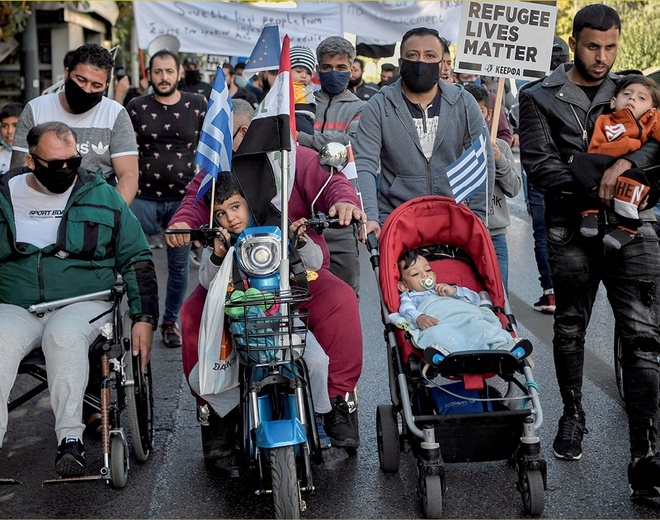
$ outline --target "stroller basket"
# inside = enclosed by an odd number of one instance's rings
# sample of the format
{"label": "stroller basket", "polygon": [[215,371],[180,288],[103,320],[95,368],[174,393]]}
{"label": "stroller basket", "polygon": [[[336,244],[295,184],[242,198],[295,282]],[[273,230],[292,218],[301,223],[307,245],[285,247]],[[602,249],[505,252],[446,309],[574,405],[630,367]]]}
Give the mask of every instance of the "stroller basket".
{"label": "stroller basket", "polygon": [[415,416],[415,423],[420,427],[430,425],[434,427],[436,440],[439,442],[443,460],[448,463],[461,462],[473,462],[506,460],[515,452],[523,432],[523,419],[531,414],[531,410],[520,410],[495,411],[487,413],[474,414]]}
{"label": "stroller basket", "polygon": [[232,334],[234,348],[238,351],[242,363],[252,366],[274,366],[282,364],[289,364],[295,359],[303,355],[306,341],[308,311],[299,309],[300,304],[310,300],[310,295],[305,289],[293,288],[285,293],[263,293],[259,295],[249,295],[240,301],[228,300],[224,308],[229,316],[229,327]]}

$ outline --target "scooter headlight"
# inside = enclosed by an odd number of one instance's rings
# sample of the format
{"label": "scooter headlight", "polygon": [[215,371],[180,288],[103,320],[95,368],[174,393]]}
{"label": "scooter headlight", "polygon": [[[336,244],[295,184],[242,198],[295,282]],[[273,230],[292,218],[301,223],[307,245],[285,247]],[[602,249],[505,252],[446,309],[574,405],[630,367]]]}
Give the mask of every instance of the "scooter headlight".
{"label": "scooter headlight", "polygon": [[259,232],[252,234],[253,229],[246,229],[239,238],[236,245],[238,262],[241,269],[249,275],[256,276],[267,276],[277,271],[279,268],[281,260],[281,234],[278,227],[269,227],[267,228],[259,228]]}

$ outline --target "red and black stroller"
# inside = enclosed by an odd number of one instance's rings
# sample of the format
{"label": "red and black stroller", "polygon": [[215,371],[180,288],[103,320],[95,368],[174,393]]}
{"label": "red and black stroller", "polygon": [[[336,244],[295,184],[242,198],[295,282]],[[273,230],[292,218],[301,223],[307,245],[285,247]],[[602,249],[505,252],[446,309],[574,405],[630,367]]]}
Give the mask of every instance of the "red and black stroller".
{"label": "red and black stroller", "polygon": [[398,311],[400,301],[396,283],[399,279],[398,260],[405,249],[418,248],[429,261],[439,281],[488,292],[495,312],[505,328],[515,336],[515,322],[504,291],[495,252],[487,230],[478,218],[465,206],[445,197],[427,196],[408,201],[394,211],[383,226],[379,248],[370,246],[373,266],[379,281],[387,342],[389,382],[392,404],[380,404],[377,409],[377,435],[380,466],[386,472],[398,471],[401,451],[412,451],[418,461],[418,489],[426,518],[441,518],[443,495],[446,489],[445,463],[509,460],[516,464],[518,478],[517,487],[522,496],[524,509],[527,514],[538,515],[545,509],[546,463],[541,454],[537,431],[543,420],[536,384],[527,358],[519,359],[506,350],[482,350],[451,353],[439,362],[430,358],[425,362],[423,352],[412,344],[404,331],[388,323],[387,316]]}

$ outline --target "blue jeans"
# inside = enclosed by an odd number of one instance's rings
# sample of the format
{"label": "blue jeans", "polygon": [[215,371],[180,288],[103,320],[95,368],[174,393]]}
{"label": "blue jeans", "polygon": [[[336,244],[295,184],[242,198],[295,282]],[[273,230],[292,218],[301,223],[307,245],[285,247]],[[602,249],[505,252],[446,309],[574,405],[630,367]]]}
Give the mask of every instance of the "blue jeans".
{"label": "blue jeans", "polygon": [[[168,275],[165,308],[162,321],[178,321],[180,309],[185,297],[188,281],[190,245],[183,247],[174,248],[167,246]],[[135,198],[130,207],[140,222],[145,235],[160,235],[167,227],[173,215],[180,205],[182,201],[165,201],[159,202]]]}
{"label": "blue jeans", "polygon": [[626,395],[626,408],[628,413],[631,453],[633,457],[645,456],[657,449],[657,429],[660,375],[658,356],[660,352],[660,251],[657,234],[649,223],[644,223],[634,240],[619,250],[605,250],[601,239],[604,230],[595,238],[584,238],[577,229],[554,227],[548,229],[548,247],[552,269],[556,304],[553,345],[556,374],[566,415],[582,414],[582,389],[585,335],[600,282],[604,284],[615,319],[615,328],[622,345],[623,384]]}
{"label": "blue jeans", "polygon": [[497,256],[502,281],[506,292],[508,293],[508,248],[506,238],[506,234],[501,234],[497,235],[491,235],[491,239]]}
{"label": "blue jeans", "polygon": [[527,200],[531,215],[534,241],[534,250],[537,266],[539,273],[539,280],[543,290],[545,290],[553,288],[550,266],[548,258],[547,233],[545,223],[545,206],[543,193],[529,184],[527,184]]}

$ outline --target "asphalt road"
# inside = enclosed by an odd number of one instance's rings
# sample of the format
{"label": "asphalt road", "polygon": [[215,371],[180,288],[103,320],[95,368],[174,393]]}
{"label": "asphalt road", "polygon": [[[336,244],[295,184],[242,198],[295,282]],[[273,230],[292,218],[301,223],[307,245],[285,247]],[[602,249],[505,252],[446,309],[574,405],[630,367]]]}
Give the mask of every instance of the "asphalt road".
{"label": "asphalt road", "polygon": [[[42,486],[42,480],[56,477],[54,470],[55,442],[52,414],[47,392],[10,414],[9,430],[0,453],[0,476],[17,478],[23,485],[0,486],[0,518],[271,518],[270,498],[254,496],[252,483],[247,479],[229,480],[205,468],[202,458],[199,428],[195,418],[195,403],[182,376],[180,350],[166,349],[158,337],[154,342],[153,361],[156,414],[155,449],[144,465],[131,461],[128,486],[118,491],[98,481],[76,484]],[[548,486],[544,518],[658,518],[658,501],[633,502],[628,498],[626,472],[628,456],[627,419],[615,386],[612,355],[612,316],[601,293],[596,305],[588,337],[584,390],[589,434],[584,438],[584,458],[578,462],[558,461],[551,456],[551,445],[560,411],[551,353],[552,318],[533,311],[531,305],[541,294],[533,258],[531,227],[521,196],[512,201],[512,224],[508,236],[510,255],[510,300],[522,334],[534,342],[535,377],[539,385],[545,420],[540,432],[543,451],[548,461]],[[423,512],[415,488],[415,461],[410,454],[402,454],[400,472],[388,475],[380,471],[375,436],[375,411],[377,404],[389,402],[385,352],[376,283],[366,253],[362,257],[361,311],[364,337],[364,370],[359,386],[361,447],[356,455],[336,471],[315,470],[317,492],[305,495],[308,518],[420,518]],[[512,518],[524,516],[520,496],[515,488],[515,473],[504,461],[500,462],[447,465],[447,492],[443,503],[446,518]],[[93,474],[100,466],[100,449],[98,441],[87,441],[89,473]],[[164,295],[165,257],[163,249],[154,251]],[[17,388],[28,384],[24,375],[18,377]],[[192,270],[190,280],[196,280],[196,270]]]}

